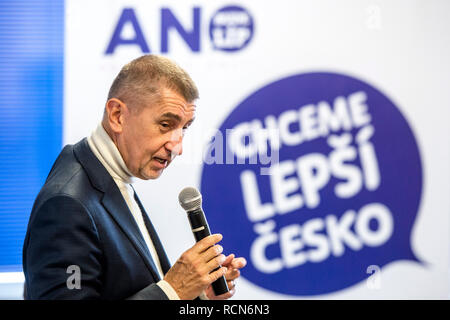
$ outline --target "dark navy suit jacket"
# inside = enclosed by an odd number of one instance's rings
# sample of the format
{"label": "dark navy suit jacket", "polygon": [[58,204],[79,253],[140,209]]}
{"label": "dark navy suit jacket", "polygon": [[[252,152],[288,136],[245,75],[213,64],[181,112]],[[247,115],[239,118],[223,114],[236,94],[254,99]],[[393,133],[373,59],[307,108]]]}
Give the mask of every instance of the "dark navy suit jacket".
{"label": "dark navy suit jacket", "polygon": [[[33,206],[23,247],[23,268],[25,276],[25,299],[167,299],[166,295],[156,284],[160,279],[153,261],[144,240],[132,215],[115,182],[91,150],[86,138],[74,145],[69,145],[64,148],[55,162]],[[152,240],[156,248],[164,274],[171,267],[156,232],[138,198],[136,197]],[[74,288],[75,271],[69,267],[74,265],[79,267],[81,277],[80,288]]]}

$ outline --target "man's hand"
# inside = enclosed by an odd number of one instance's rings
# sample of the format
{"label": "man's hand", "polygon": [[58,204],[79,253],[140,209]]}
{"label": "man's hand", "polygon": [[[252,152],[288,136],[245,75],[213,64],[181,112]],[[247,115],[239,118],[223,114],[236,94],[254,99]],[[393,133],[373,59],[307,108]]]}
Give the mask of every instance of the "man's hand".
{"label": "man's hand", "polygon": [[182,254],[165,276],[164,280],[168,282],[177,293],[181,300],[193,299],[199,296],[201,292],[207,288],[210,284],[225,274],[228,269],[224,266],[213,272],[212,271],[221,265],[226,263],[226,257],[222,253],[223,249],[220,245],[216,245],[222,238],[222,234],[215,234],[204,238],[198,242],[191,248]]}
{"label": "man's hand", "polygon": [[229,254],[226,258],[224,262],[222,263],[222,267],[226,267],[227,271],[225,277],[227,281],[229,292],[218,296],[215,295],[211,285],[204,291],[210,300],[223,300],[231,298],[235,293],[235,281],[240,275],[239,269],[243,268],[247,263],[244,257],[236,258],[234,254]]}

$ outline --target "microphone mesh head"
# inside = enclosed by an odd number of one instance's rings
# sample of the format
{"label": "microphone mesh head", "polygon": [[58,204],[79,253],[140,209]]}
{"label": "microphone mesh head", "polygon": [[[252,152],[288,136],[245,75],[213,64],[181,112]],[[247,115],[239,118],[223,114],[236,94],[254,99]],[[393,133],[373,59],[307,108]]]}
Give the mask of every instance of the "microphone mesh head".
{"label": "microphone mesh head", "polygon": [[196,209],[200,207],[202,203],[202,197],[200,193],[196,188],[192,187],[185,187],[179,194],[178,199],[180,204],[183,208],[183,209],[187,211],[191,211]]}

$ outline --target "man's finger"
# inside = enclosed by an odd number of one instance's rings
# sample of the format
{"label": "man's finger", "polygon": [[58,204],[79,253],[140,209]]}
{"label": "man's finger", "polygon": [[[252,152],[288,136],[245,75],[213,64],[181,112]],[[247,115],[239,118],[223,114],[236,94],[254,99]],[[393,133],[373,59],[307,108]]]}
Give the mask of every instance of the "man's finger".
{"label": "man's finger", "polygon": [[214,299],[219,300],[225,300],[231,298],[235,293],[235,288],[231,289],[227,292],[221,295],[215,297],[217,298]]}
{"label": "man's finger", "polygon": [[231,269],[229,268],[226,274],[226,279],[230,281],[233,280],[237,279],[240,275],[240,271],[237,269],[231,268]]}
{"label": "man's finger", "polygon": [[214,271],[209,274],[209,282],[212,283],[218,279],[226,274],[227,270],[227,268],[225,267],[221,267]]}
{"label": "man's finger", "polygon": [[231,255],[228,255],[222,265],[222,266],[231,267],[230,265],[233,260],[235,256],[234,254],[229,254]]}
{"label": "man's finger", "polygon": [[215,257],[208,262],[206,264],[206,270],[208,273],[217,268],[222,266],[223,263],[225,259],[225,256],[222,254],[218,255],[220,256]]}
{"label": "man's finger", "polygon": [[202,253],[203,252],[220,241],[222,240],[223,236],[220,234],[214,234],[204,238],[198,242],[193,246],[194,252],[198,253]]}
{"label": "man's finger", "polygon": [[227,285],[230,291],[231,290],[235,288],[235,281],[231,280],[227,280]]}
{"label": "man's finger", "polygon": [[240,269],[246,266],[247,262],[245,258],[241,257],[233,259],[231,263],[231,267],[238,269]]}
{"label": "man's finger", "polygon": [[208,262],[215,257],[221,254],[223,250],[223,247],[217,244],[209,248],[202,254],[202,258],[204,262]]}

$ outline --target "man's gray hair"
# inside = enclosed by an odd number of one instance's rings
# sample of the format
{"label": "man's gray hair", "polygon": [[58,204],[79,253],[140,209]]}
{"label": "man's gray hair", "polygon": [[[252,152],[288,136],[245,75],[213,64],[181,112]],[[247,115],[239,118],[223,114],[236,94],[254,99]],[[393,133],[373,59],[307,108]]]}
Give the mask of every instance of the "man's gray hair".
{"label": "man's gray hair", "polygon": [[144,55],[130,62],[123,67],[113,82],[109,91],[108,100],[112,98],[116,98],[131,106],[135,106],[139,107],[149,98],[160,93],[160,89],[165,88],[173,90],[182,96],[188,102],[192,102],[199,97],[198,89],[188,73],[171,60],[165,57],[154,55]]}

